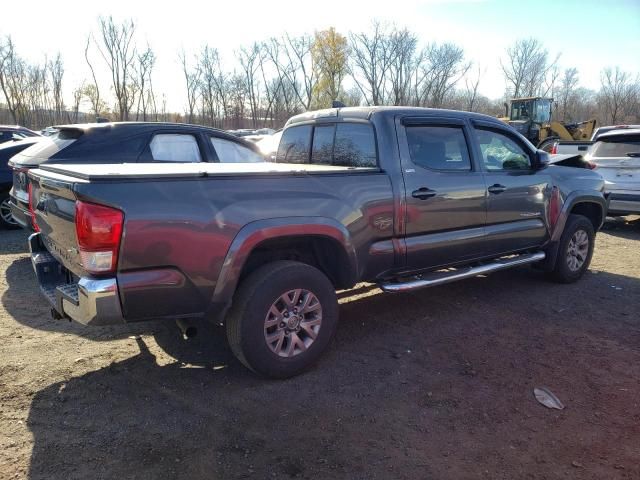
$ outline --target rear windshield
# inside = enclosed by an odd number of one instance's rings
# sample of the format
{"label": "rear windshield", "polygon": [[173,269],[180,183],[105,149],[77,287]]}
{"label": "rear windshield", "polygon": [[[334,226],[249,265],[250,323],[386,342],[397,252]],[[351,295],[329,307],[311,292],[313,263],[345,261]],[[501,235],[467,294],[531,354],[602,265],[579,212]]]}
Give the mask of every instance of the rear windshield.
{"label": "rear windshield", "polygon": [[34,165],[40,164],[59,152],[66,148],[73,143],[82,135],[82,131],[70,130],[60,130],[50,136],[44,137],[39,141],[30,147],[24,150],[12,158],[12,161],[17,164],[21,163],[25,164]]}
{"label": "rear windshield", "polygon": [[622,136],[619,138],[611,138],[601,139],[594,145],[593,149],[592,156],[597,157],[611,157],[640,156],[640,136]]}

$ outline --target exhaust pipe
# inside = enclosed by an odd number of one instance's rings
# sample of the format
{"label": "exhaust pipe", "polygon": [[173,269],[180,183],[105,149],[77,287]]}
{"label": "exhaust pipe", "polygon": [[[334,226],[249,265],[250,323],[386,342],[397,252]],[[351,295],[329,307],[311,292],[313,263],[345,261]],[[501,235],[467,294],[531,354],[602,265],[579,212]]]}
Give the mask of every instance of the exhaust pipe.
{"label": "exhaust pipe", "polygon": [[197,334],[197,327],[192,324],[188,321],[184,319],[177,319],[176,324],[180,330],[184,339],[186,340],[195,337]]}

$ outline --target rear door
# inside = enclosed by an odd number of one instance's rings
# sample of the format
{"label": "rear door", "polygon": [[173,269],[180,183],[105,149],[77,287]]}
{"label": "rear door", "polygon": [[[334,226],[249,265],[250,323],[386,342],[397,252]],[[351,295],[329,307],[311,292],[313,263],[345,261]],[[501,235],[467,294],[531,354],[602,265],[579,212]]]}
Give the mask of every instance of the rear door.
{"label": "rear door", "polygon": [[545,220],[546,205],[551,192],[550,177],[546,170],[537,170],[533,169],[535,151],[531,148],[515,133],[492,124],[477,123],[474,128],[475,146],[482,163],[488,194],[486,229],[486,254],[491,256],[541,245],[548,237]]}
{"label": "rear door", "polygon": [[486,215],[486,186],[482,172],[473,158],[468,125],[462,119],[435,117],[414,117],[398,119],[396,123],[405,189],[405,221],[406,263],[412,269],[426,269],[480,257],[482,253]]}

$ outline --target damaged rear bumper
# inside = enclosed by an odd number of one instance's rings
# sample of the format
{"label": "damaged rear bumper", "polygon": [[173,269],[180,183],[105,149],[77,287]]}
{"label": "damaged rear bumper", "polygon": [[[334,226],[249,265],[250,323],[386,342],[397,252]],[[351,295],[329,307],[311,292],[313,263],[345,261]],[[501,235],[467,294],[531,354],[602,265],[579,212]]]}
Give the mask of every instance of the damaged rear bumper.
{"label": "damaged rear bumper", "polygon": [[117,282],[115,278],[105,278],[73,277],[65,268],[44,246],[40,238],[40,233],[34,233],[29,238],[29,247],[31,254],[31,260],[41,291],[59,317],[70,319],[86,325],[105,325],[125,323],[120,303]]}

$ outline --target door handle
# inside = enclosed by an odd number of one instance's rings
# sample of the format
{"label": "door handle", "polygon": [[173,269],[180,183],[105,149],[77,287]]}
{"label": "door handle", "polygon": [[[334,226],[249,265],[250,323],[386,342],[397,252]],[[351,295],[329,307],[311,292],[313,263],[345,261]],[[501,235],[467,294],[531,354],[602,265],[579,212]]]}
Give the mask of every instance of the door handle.
{"label": "door handle", "polygon": [[421,188],[412,192],[412,197],[423,200],[436,196],[437,192],[428,188],[424,187]]}
{"label": "door handle", "polygon": [[499,194],[503,192],[507,189],[504,185],[496,184],[493,185],[487,188],[490,193],[496,194]]}

